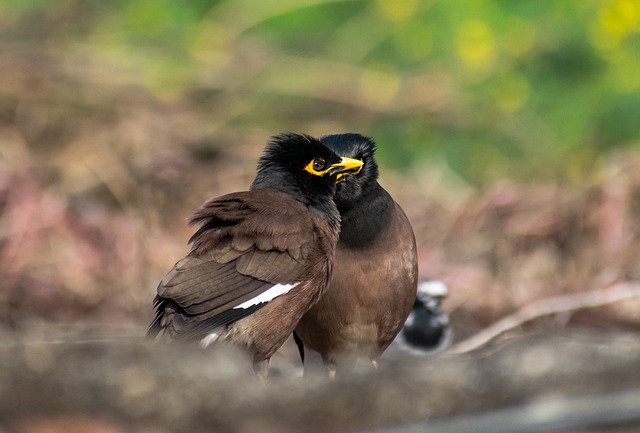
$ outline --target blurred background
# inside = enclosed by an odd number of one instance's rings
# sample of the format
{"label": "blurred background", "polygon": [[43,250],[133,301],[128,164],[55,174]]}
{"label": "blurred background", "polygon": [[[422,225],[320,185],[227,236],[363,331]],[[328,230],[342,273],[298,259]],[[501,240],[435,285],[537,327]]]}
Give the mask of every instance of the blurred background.
{"label": "blurred background", "polygon": [[[203,201],[223,193],[246,189],[254,175],[256,160],[269,136],[284,130],[316,135],[354,131],[376,138],[382,183],[405,209],[413,225],[420,248],[420,277],[444,281],[450,289],[444,308],[451,316],[457,340],[532,302],[561,295],[587,293],[640,278],[640,4],[635,0],[584,0],[579,2],[390,0],[360,1],[286,0],[275,2],[133,0],[104,2],[95,0],[3,0],[0,6],[0,328],[5,334],[41,327],[85,326],[142,332],[151,319],[156,283],[188,249],[186,219]],[[541,330],[577,326],[613,330],[637,330],[640,326],[640,303],[631,300],[593,309],[541,319],[529,325]]]}

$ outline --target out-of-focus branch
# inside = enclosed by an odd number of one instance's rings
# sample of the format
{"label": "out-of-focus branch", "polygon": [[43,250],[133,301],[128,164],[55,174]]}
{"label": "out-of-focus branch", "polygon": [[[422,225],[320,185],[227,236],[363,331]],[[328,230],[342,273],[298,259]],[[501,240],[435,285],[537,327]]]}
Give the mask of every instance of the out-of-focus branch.
{"label": "out-of-focus branch", "polygon": [[448,353],[454,354],[468,352],[478,348],[505,332],[537,318],[553,314],[581,310],[581,309],[598,307],[636,297],[640,297],[640,284],[624,282],[613,285],[604,289],[543,299],[528,305],[496,322],[473,336],[452,346]]}

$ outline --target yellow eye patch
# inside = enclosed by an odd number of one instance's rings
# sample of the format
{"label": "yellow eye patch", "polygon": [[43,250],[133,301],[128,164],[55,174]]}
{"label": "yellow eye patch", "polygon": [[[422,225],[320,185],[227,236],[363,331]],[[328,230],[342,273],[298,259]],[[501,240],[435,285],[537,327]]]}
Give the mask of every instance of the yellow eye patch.
{"label": "yellow eye patch", "polygon": [[[340,162],[327,166],[323,159],[319,158],[315,158],[306,165],[304,169],[311,174],[318,176],[330,175],[338,173],[349,172],[349,174],[355,174],[359,173],[363,165],[362,161],[350,158],[342,157]],[[320,169],[321,164],[323,168]]]}

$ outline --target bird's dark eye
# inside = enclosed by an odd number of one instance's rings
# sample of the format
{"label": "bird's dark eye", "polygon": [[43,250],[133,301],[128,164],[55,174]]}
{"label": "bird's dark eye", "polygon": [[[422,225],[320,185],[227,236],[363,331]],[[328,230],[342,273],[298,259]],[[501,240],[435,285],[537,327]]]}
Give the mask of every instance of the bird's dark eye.
{"label": "bird's dark eye", "polygon": [[315,158],[313,162],[313,169],[316,171],[321,171],[325,168],[326,164],[325,160],[321,158]]}

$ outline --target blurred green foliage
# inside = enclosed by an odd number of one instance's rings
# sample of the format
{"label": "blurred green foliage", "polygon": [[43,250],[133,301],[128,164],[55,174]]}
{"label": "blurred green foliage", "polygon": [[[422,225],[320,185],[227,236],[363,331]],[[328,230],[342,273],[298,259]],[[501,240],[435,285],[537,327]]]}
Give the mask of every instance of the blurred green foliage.
{"label": "blurred green foliage", "polygon": [[0,3],[0,36],[6,41],[88,51],[127,76],[127,85],[140,85],[161,100],[194,103],[210,109],[216,132],[238,129],[295,130],[319,134],[353,130],[377,137],[383,162],[398,165],[443,164],[468,181],[480,183],[503,176],[525,179],[541,176],[582,183],[597,175],[602,159],[614,148],[637,146],[640,140],[640,2],[636,0],[530,1],[395,0],[355,1],[301,0],[266,1],[202,0],[191,1],[135,0],[103,2],[96,0],[5,0]]}

